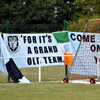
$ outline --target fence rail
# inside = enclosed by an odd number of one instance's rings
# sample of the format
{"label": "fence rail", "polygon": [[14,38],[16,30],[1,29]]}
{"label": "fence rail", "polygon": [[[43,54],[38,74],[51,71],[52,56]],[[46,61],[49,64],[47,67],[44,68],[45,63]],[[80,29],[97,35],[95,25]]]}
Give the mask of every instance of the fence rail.
{"label": "fence rail", "polygon": [[10,24],[4,25],[0,24],[0,32],[6,33],[7,31],[7,27],[8,29],[8,33],[47,33],[45,32],[49,33],[52,32],[59,31],[63,30],[63,24],[25,24],[27,25],[23,24]]}

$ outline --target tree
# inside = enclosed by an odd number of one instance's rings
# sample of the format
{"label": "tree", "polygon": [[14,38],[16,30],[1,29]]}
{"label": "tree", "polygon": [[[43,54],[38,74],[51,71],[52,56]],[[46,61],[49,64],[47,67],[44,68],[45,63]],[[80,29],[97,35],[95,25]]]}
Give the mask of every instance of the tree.
{"label": "tree", "polygon": [[65,18],[67,21],[72,20],[72,16],[74,13],[74,8],[73,10],[74,6],[73,8],[73,2],[76,0],[57,0],[56,7],[57,12],[56,10],[56,16],[57,22],[60,22],[61,23]]}
{"label": "tree", "polygon": [[74,13],[72,2],[73,4],[74,0],[51,0],[53,1],[49,0],[23,0],[25,1],[21,0],[2,0],[1,4],[0,5],[1,5],[0,12],[0,19],[3,19],[1,20],[0,21],[0,23],[6,23],[4,22],[9,21],[9,23],[18,24],[33,24],[37,23],[35,24],[42,23],[40,24],[45,23],[62,23],[64,19],[70,20],[72,15],[73,15],[73,11]]}
{"label": "tree", "polygon": [[75,13],[76,11],[75,16],[78,17],[82,16],[86,16],[89,17],[94,15],[92,14],[98,14],[96,15],[100,14],[100,9],[99,11],[100,5],[100,0],[75,0],[75,2],[73,4],[75,8]]}

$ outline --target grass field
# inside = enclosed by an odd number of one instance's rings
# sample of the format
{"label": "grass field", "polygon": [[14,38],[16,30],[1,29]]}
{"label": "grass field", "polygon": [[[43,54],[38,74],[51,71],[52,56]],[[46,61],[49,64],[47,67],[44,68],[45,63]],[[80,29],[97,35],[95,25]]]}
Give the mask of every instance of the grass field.
{"label": "grass field", "polygon": [[1,84],[0,87],[0,100],[100,100],[100,85],[92,84],[71,84],[67,83],[53,82],[45,82],[41,83],[25,84],[11,84],[13,83],[5,84]]}
{"label": "grass field", "polygon": [[[42,74],[42,82],[40,83],[36,82],[38,81],[38,68],[31,68],[21,69],[20,68],[21,72],[30,80],[35,82],[31,84],[22,84],[8,83],[7,79],[7,75],[1,72],[0,73],[0,100],[99,100],[100,98],[100,85],[92,84],[73,84],[69,83],[53,82],[54,81],[58,81],[59,79],[63,79],[65,76],[65,66],[54,66],[50,67],[43,67],[41,68]],[[71,75],[72,77],[74,76],[75,78],[75,75]],[[80,79],[80,76],[76,76],[79,77]],[[49,82],[46,82],[47,81]]]}

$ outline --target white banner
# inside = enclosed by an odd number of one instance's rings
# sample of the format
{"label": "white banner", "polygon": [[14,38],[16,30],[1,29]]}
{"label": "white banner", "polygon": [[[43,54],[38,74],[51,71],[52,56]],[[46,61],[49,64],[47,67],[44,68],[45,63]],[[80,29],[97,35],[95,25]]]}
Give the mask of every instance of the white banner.
{"label": "white banner", "polygon": [[[45,66],[60,65],[64,65],[64,58],[62,57],[55,57],[58,55],[64,55],[64,53],[62,49],[60,47],[53,35],[54,34],[3,34],[4,40],[6,46],[10,56],[12,57],[16,57],[31,56],[31,57],[25,58],[20,58],[14,59],[15,62],[18,67],[18,68],[37,67],[39,66],[39,58],[37,57],[32,57],[33,56],[55,56],[53,57],[41,57],[41,66]],[[100,48],[99,43],[100,38],[100,34],[95,34],[91,33],[83,35],[83,32],[68,32],[69,38],[71,45],[73,54],[75,55],[76,53],[76,51],[78,55],[79,54],[83,54],[81,55],[88,54],[92,54],[92,56],[87,56],[87,58],[84,57],[86,56],[79,58],[80,57],[75,57],[78,59],[74,59],[74,64],[71,70],[71,73],[75,73],[84,75],[88,75],[86,73],[88,70],[91,75],[96,75],[97,73],[97,60],[99,59],[100,62],[100,58],[96,55],[99,55]],[[6,72],[5,66],[4,68],[4,64],[2,61],[1,64],[0,70],[4,72]],[[78,53],[77,50],[79,45],[82,39],[83,39],[83,43],[81,46],[82,50],[78,50],[80,51]],[[87,71],[87,66],[91,66],[89,68]],[[84,66],[84,68],[81,68],[81,66]],[[91,70],[94,73],[90,73]],[[99,67],[99,71],[100,73],[100,69]],[[84,61],[82,60],[83,58],[84,60]],[[95,53],[95,57],[94,55]],[[92,60],[92,64],[91,62]],[[75,68],[77,69],[74,69]]]}
{"label": "white banner", "polygon": [[[52,34],[3,34],[4,40],[5,43],[11,57],[17,57],[21,56],[19,57],[28,56],[56,56],[54,57],[41,57],[41,66],[45,66],[60,65],[64,65],[64,61],[63,57],[55,57],[58,55],[63,55],[63,51],[62,50],[59,46],[54,37]],[[39,58],[37,57],[29,57],[27,58],[22,58],[14,59],[15,62],[18,67],[18,68],[33,67],[38,67],[39,65]]]}
{"label": "white banner", "polygon": [[[80,44],[79,48],[76,49],[78,49],[76,57],[75,56],[73,64],[70,71],[70,72],[74,74],[84,75],[91,76],[98,76],[96,75],[100,76],[100,56],[99,58],[100,54],[100,34],[94,33],[86,33],[82,35],[78,33],[79,34],[73,34],[75,33],[71,34],[72,38],[71,36],[72,42],[75,41],[76,45],[78,44],[79,46],[78,41],[80,41],[80,39],[82,40]],[[74,45],[75,47],[75,44]]]}

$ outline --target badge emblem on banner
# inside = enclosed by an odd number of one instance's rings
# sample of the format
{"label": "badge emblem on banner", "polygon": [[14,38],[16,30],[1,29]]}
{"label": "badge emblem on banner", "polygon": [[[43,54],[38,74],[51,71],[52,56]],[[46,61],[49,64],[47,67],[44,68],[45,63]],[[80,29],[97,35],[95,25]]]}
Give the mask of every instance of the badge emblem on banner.
{"label": "badge emblem on banner", "polygon": [[68,52],[69,50],[68,45],[64,45],[65,52]]}
{"label": "badge emblem on banner", "polygon": [[18,52],[20,48],[18,40],[18,37],[16,36],[9,36],[7,37],[8,39],[8,44],[7,48],[10,53],[17,53]]}
{"label": "badge emblem on banner", "polygon": [[65,52],[70,53],[71,51],[69,44],[65,44],[64,47]]}

